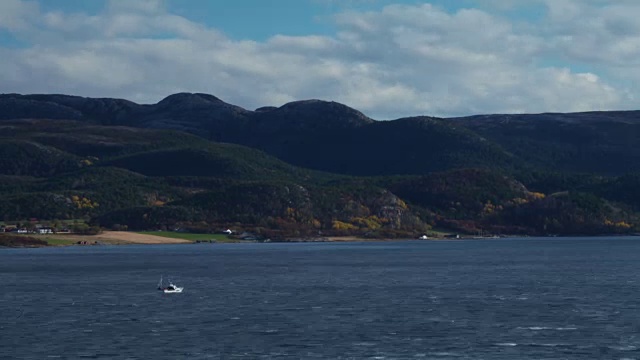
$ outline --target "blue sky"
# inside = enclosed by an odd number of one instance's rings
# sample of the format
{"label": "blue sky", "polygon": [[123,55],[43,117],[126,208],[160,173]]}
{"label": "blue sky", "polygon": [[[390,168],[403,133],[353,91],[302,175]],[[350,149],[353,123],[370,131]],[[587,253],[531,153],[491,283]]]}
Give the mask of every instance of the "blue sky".
{"label": "blue sky", "polygon": [[0,71],[0,92],[35,93],[61,93],[98,97],[119,97],[150,104],[178,91],[210,93],[226,101],[250,109],[268,105],[279,106],[290,101],[313,98],[342,102],[380,120],[416,115],[454,116],[487,113],[561,112],[639,108],[640,52],[640,2],[633,0],[431,0],[230,0],[59,0],[53,1],[1,0],[0,5],[0,54],[4,61]]}
{"label": "blue sky", "polygon": [[[425,2],[414,0],[282,0],[235,0],[231,1],[217,0],[165,0],[163,5],[168,11],[221,30],[234,39],[244,39],[263,40],[278,34],[294,35],[333,34],[338,30],[331,21],[332,15],[345,11],[378,11],[385,6],[395,4],[418,5]],[[499,12],[504,16],[532,21],[539,17],[546,10],[539,4],[533,4],[517,7],[504,7],[487,6],[487,1],[477,0],[436,0],[429,3],[451,12],[466,8],[490,8]],[[49,11],[82,12],[90,14],[98,14],[108,6],[108,0],[57,0],[55,1],[40,1],[42,8]]]}

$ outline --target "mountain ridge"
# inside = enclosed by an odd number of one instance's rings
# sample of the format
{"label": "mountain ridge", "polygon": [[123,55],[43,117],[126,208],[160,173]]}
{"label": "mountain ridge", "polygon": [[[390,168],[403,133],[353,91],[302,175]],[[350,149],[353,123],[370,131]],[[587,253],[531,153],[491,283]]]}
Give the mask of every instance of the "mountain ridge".
{"label": "mountain ridge", "polygon": [[57,94],[0,94],[0,120],[27,118],[82,121],[102,125],[118,125],[189,132],[211,141],[234,143],[259,149],[297,166],[340,174],[366,176],[413,174],[418,175],[455,168],[464,168],[472,164],[511,172],[536,169],[620,175],[640,166],[640,150],[634,143],[640,135],[640,111],[602,111],[573,113],[495,114],[448,118],[417,116],[381,121],[375,120],[355,109],[337,102],[311,99],[290,102],[278,107],[266,106],[251,111],[226,102],[211,94],[183,92],[170,95],[155,104],[138,104],[124,99],[83,97]]}

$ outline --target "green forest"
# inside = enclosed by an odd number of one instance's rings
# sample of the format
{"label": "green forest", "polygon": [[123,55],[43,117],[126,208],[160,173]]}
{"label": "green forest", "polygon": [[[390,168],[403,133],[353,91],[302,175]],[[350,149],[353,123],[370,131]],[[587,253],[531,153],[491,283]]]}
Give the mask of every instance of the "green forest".
{"label": "green forest", "polygon": [[[216,232],[229,227],[274,240],[286,240],[337,235],[354,235],[373,238],[415,238],[435,230],[468,235],[579,235],[630,234],[639,232],[640,174],[631,172],[622,174],[564,172],[519,162],[504,155],[495,144],[486,151],[471,151],[474,157],[465,155],[464,148],[439,159],[441,170],[415,174],[356,175],[347,173],[339,174],[293,166],[261,150],[241,145],[211,141],[203,137],[181,131],[100,125],[80,121],[31,119],[0,121],[0,147],[4,155],[0,160],[0,215],[5,223],[27,222],[30,218],[54,224],[77,219],[90,228],[144,231],[180,229],[195,232]],[[374,162],[377,154],[362,154],[361,167]],[[420,163],[434,159],[415,157],[416,168],[424,168]],[[466,129],[461,144],[474,137]],[[410,161],[402,158],[403,168]]]}

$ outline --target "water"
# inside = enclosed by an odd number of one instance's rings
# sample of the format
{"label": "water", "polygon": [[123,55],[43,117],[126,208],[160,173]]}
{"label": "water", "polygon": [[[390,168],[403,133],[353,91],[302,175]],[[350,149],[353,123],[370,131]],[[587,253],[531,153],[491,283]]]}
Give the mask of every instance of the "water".
{"label": "water", "polygon": [[[4,287],[0,299],[0,359],[458,359],[640,359],[640,238],[560,239],[532,239],[366,243],[236,244],[86,247],[0,250],[0,278]],[[186,289],[183,294],[163,294],[155,289],[161,273]]]}

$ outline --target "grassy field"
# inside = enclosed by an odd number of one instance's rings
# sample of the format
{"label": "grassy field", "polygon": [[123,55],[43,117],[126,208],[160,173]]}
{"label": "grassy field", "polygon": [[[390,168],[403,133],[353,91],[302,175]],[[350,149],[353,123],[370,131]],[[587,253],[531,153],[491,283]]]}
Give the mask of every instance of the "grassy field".
{"label": "grassy field", "polygon": [[49,245],[54,246],[64,246],[76,244],[78,242],[72,240],[55,238],[45,237],[37,237],[40,239],[46,241]]}
{"label": "grassy field", "polygon": [[198,234],[177,232],[165,231],[150,231],[146,232],[139,232],[137,233],[171,238],[183,239],[191,241],[199,241],[207,240],[224,241],[229,240],[227,234]]}

